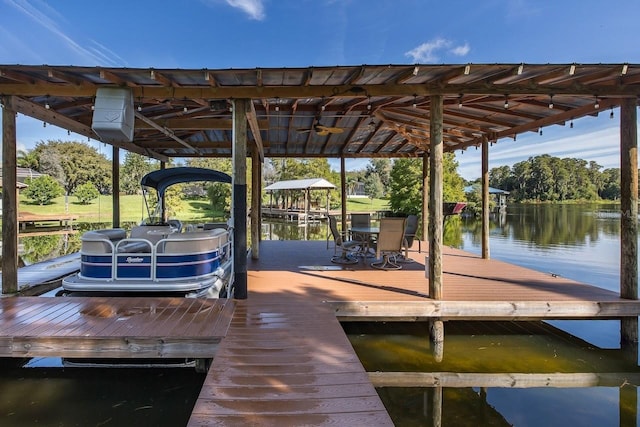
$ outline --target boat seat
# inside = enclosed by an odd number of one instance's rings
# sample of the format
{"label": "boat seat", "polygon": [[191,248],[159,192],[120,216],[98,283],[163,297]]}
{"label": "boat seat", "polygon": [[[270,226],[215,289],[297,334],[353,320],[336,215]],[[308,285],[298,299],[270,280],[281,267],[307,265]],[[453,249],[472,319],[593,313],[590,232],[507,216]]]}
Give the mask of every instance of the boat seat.
{"label": "boat seat", "polygon": [[149,242],[139,241],[127,241],[117,246],[117,253],[151,253],[151,245]]}
{"label": "boat seat", "polygon": [[168,225],[140,225],[132,227],[130,234],[130,238],[135,238],[148,240],[154,245],[159,241],[169,235],[173,232],[172,228]]}
{"label": "boat seat", "polygon": [[164,253],[197,253],[206,252],[218,249],[225,245],[228,239],[228,235],[226,230],[222,228],[217,228],[212,230],[196,231],[170,234],[165,242],[164,249]]}
{"label": "boat seat", "polygon": [[126,232],[122,229],[107,229],[105,230],[94,230],[84,233],[81,239],[82,244],[81,251],[85,254],[105,254],[112,253],[113,249],[113,242],[116,242],[126,237]]}

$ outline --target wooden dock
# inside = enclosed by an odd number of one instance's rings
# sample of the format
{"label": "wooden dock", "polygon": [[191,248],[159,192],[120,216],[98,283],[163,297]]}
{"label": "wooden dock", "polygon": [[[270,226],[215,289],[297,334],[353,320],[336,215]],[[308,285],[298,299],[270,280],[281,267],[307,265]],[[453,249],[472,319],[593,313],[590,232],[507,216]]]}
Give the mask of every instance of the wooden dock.
{"label": "wooden dock", "polygon": [[19,227],[22,231],[26,230],[28,226],[35,226],[39,223],[58,223],[60,227],[65,227],[69,228],[72,226],[72,222],[78,219],[78,215],[68,214],[54,214],[50,215],[46,214],[35,214],[28,212],[19,212],[17,218]]}
{"label": "wooden dock", "polygon": [[73,297],[57,298],[35,297],[0,297],[0,357],[132,358],[212,358],[217,346],[226,334],[234,306],[233,300],[169,298],[131,298]]}
{"label": "wooden dock", "polygon": [[[413,260],[398,271],[373,270],[366,258],[354,265],[343,266],[330,263],[333,250],[323,241],[263,241],[260,260],[248,260],[248,300],[203,300],[164,298],[79,298],[9,297],[0,299],[0,357],[33,357],[37,356],[158,358],[169,357],[214,358],[189,422],[189,426],[244,425],[393,425],[372,384],[412,383],[403,376],[371,376],[365,372],[338,321],[421,320],[571,319],[614,318],[640,315],[640,302],[620,298],[618,293],[494,260],[484,260],[473,254],[446,247],[443,258],[444,298],[438,302],[429,298],[424,264],[426,253],[417,251],[417,244],[409,254]],[[558,383],[593,380],[588,378],[558,378]],[[438,380],[437,376],[414,379],[420,384]]]}

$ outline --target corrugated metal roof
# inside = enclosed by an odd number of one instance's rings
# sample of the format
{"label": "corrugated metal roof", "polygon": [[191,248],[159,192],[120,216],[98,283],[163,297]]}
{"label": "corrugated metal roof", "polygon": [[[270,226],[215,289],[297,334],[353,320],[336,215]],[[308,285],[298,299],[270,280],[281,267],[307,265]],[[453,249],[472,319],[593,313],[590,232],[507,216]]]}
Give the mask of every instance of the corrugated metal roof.
{"label": "corrugated metal roof", "polygon": [[280,181],[270,185],[265,188],[266,191],[286,190],[327,189],[333,189],[337,188],[335,185],[324,179],[320,178],[310,178],[312,179],[290,180]]}
{"label": "corrugated metal roof", "polygon": [[104,141],[112,145],[164,161],[177,157],[232,157],[232,104],[237,100],[250,100],[248,150],[258,149],[265,157],[384,158],[423,157],[430,149],[432,111],[442,111],[442,139],[445,152],[460,150],[528,132],[538,132],[544,126],[567,125],[576,119],[620,106],[625,99],[637,100],[640,93],[640,64],[516,64],[394,64],[285,68],[221,69],[158,69],[31,65],[0,65],[0,92],[15,111],[99,141],[91,127],[97,88],[127,88],[133,97],[135,116],[134,136],[131,142]]}

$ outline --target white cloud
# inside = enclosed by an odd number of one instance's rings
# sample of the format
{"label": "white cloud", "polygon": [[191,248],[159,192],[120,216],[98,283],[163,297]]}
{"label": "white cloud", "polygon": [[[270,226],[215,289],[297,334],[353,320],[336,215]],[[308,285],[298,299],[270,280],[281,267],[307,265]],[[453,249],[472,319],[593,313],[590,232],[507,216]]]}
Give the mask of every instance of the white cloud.
{"label": "white cloud", "polygon": [[456,56],[464,56],[468,54],[470,50],[470,47],[468,43],[462,45],[454,46],[452,41],[442,38],[438,38],[422,44],[404,54],[412,58],[414,63],[434,63],[439,61],[439,52],[446,50],[450,53]]}
{"label": "white cloud", "polygon": [[117,65],[118,57],[114,58],[110,57],[110,53],[107,49],[86,48],[81,45],[61,29],[58,20],[63,24],[66,24],[57,11],[44,2],[37,0],[31,2],[28,0],[5,0],[5,2],[30,18],[43,28],[56,36],[74,52],[86,60],[95,64]]}
{"label": "white cloud", "polygon": [[405,56],[412,57],[414,63],[432,63],[438,61],[437,51],[448,48],[451,44],[451,42],[442,38],[438,38],[431,41],[424,43],[413,49],[405,53]]}
{"label": "white cloud", "polygon": [[470,49],[469,43],[465,43],[464,45],[457,46],[453,48],[450,52],[453,54],[457,56],[465,56],[469,53]]}
{"label": "white cloud", "polygon": [[251,19],[258,20],[262,20],[266,17],[262,0],[226,0],[226,3],[231,6],[239,9],[248,14]]}

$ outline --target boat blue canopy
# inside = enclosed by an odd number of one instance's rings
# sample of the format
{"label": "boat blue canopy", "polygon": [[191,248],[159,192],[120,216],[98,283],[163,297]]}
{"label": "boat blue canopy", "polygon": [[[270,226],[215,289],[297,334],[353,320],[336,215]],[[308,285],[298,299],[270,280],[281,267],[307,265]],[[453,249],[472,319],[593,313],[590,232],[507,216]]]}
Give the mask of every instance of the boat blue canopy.
{"label": "boat blue canopy", "polygon": [[163,195],[166,189],[170,186],[178,183],[182,183],[202,181],[230,183],[233,182],[231,176],[223,172],[211,169],[192,167],[176,167],[174,168],[161,169],[149,173],[141,179],[141,185],[156,189],[159,195]]}

